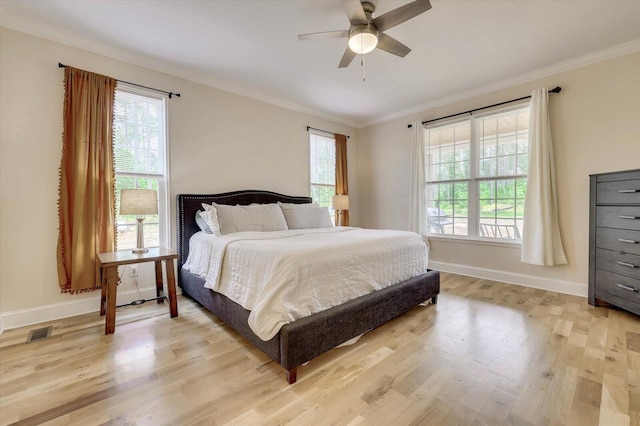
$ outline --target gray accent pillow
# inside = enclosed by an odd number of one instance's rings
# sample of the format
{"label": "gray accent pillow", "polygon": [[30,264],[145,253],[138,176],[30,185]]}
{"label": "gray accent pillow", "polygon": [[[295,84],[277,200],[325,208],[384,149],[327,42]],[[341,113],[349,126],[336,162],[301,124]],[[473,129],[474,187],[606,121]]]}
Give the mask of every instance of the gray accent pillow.
{"label": "gray accent pillow", "polygon": [[303,204],[299,205],[295,204],[280,204],[283,213],[289,229],[304,229],[321,228],[334,227],[327,207],[314,206],[307,204]]}
{"label": "gray accent pillow", "polygon": [[195,215],[195,219],[196,223],[200,229],[200,230],[209,234],[213,234],[212,230],[210,228],[202,217],[201,215],[202,211],[198,210]]}

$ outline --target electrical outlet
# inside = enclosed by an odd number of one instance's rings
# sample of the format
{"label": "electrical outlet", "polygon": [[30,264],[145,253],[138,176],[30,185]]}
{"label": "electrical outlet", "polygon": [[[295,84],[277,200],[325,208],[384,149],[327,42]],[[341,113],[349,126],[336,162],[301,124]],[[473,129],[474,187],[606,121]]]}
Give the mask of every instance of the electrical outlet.
{"label": "electrical outlet", "polygon": [[130,277],[136,277],[138,276],[137,265],[130,265],[129,274]]}

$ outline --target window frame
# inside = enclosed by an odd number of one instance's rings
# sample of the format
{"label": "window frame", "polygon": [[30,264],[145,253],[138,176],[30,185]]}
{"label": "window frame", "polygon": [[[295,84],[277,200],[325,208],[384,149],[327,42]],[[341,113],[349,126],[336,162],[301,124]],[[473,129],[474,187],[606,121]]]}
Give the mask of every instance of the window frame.
{"label": "window frame", "polygon": [[[156,179],[158,182],[158,245],[161,247],[170,247],[171,242],[170,235],[170,215],[169,210],[170,204],[169,200],[170,188],[169,133],[169,99],[168,95],[155,91],[138,87],[121,82],[117,82],[116,93],[115,103],[119,92],[161,101],[163,106],[164,114],[161,126],[163,133],[163,143],[159,143],[159,157],[158,161],[164,168],[164,173],[124,172],[118,172],[115,167],[115,157],[114,160],[114,173],[116,181],[119,176],[137,178],[135,179],[145,178]],[[127,250],[131,248],[116,247],[117,250]],[[115,128],[114,131],[114,154],[116,149],[115,136]],[[116,199],[119,203],[119,194],[116,194]],[[116,215],[119,216],[119,211],[116,211]],[[115,114],[114,116],[114,129],[115,127]]]}
{"label": "window frame", "polygon": [[[468,182],[467,209],[467,235],[432,232],[428,222],[426,227],[428,238],[439,238],[481,242],[487,243],[522,245],[522,238],[502,238],[482,236],[480,232],[480,183],[490,181],[501,181],[514,180],[516,186],[518,179],[527,179],[527,174],[480,176],[479,170],[480,166],[480,156],[481,142],[479,132],[481,119],[491,116],[528,109],[530,110],[530,101],[525,101],[479,113],[463,118],[454,118],[423,126],[424,136],[425,182],[426,208],[430,208],[432,200],[429,186],[436,184],[453,184],[463,182]],[[428,133],[430,129],[448,126],[453,126],[466,122],[470,122],[469,153],[469,179],[429,180],[431,163],[428,157],[429,152]],[[529,155],[529,150],[527,146],[527,159]],[[514,200],[518,200],[517,191]]]}

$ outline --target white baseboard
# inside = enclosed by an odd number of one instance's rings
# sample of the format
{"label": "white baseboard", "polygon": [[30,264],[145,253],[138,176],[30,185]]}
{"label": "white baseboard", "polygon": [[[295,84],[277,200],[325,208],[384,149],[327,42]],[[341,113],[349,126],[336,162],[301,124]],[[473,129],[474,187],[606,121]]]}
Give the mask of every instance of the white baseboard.
{"label": "white baseboard", "polygon": [[588,293],[588,284],[545,278],[535,276],[476,267],[429,260],[429,268],[431,269],[484,279],[540,289],[583,297],[587,297]]}
{"label": "white baseboard", "polygon": [[[588,288],[586,284],[546,278],[522,274],[449,263],[430,260],[429,267],[436,270],[519,285],[583,297],[587,297]],[[55,304],[34,308],[7,312],[0,314],[0,334],[5,330],[56,320],[64,318],[99,311],[100,292],[96,292],[96,296],[79,300]],[[136,290],[118,292],[118,304],[129,303],[140,298]],[[140,288],[143,299],[155,297],[155,287]]]}
{"label": "white baseboard", "polygon": [[[100,291],[96,291],[95,296],[76,300],[20,310],[6,312],[0,314],[0,334],[5,330],[7,330],[60,319],[99,311],[100,301]],[[136,290],[130,290],[117,293],[117,303],[122,305],[141,298]],[[154,285],[153,287],[140,288],[141,297],[147,299],[156,297],[156,289]]]}

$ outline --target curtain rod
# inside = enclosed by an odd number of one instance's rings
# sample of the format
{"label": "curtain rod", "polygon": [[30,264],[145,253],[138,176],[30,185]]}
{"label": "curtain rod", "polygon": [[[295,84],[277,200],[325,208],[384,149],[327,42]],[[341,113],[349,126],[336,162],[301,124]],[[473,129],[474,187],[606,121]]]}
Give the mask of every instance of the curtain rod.
{"label": "curtain rod", "polygon": [[[309,126],[306,127],[307,131],[311,130],[309,129],[320,131],[326,133],[335,134],[334,132],[330,132],[325,130],[316,128]],[[348,135],[345,136],[349,139],[351,137]]]}
{"label": "curtain rod", "polygon": [[[422,121],[423,126],[428,123],[466,114],[471,114],[474,112],[495,107],[514,102],[522,100],[531,98],[531,95],[526,96],[519,98],[510,100],[495,104],[474,109],[467,111],[454,114],[434,119]],[[548,93],[560,93],[562,89],[558,86],[548,91]],[[412,128],[413,124],[408,124],[407,128]]]}
{"label": "curtain rod", "polygon": [[[167,94],[170,100],[174,96],[178,97],[182,96],[178,93],[170,92],[138,84],[125,81],[121,80],[116,80],[119,82],[151,90],[158,92]],[[58,65],[59,68],[65,68],[68,66],[59,62]]]}

